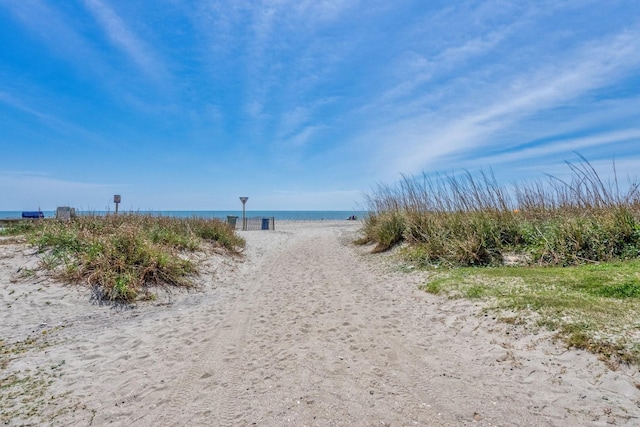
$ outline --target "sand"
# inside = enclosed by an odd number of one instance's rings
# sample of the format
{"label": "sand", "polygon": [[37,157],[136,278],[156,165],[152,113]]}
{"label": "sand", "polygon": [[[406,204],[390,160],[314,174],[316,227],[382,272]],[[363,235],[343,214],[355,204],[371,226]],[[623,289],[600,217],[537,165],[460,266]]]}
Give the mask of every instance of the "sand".
{"label": "sand", "polygon": [[372,255],[350,244],[360,224],[349,221],[276,222],[277,231],[240,232],[248,240],[243,259],[235,260],[212,254],[200,258],[203,270],[198,291],[161,293],[157,300],[128,307],[114,307],[92,303],[90,289],[57,283],[35,269],[39,261],[33,250],[22,243],[0,244],[0,338],[4,340],[0,396],[0,420],[9,425],[129,425],[152,426],[200,425],[317,426],[465,426],[517,426],[640,425],[640,377],[635,369],[622,367],[614,372],[588,352],[570,350],[551,341],[548,334],[498,322],[478,304],[430,295],[418,289],[429,273],[398,270],[388,254]]}

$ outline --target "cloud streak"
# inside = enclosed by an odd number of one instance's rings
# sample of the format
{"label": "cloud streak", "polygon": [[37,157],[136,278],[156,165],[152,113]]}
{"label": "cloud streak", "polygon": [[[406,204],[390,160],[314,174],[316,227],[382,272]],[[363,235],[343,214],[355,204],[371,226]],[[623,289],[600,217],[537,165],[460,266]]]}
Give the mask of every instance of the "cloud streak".
{"label": "cloud streak", "polygon": [[[476,105],[458,117],[454,109],[449,115],[428,114],[415,116],[402,122],[399,129],[395,123],[386,134],[397,134],[409,139],[408,145],[410,156],[401,156],[396,165],[399,171],[413,170],[438,164],[441,158],[481,146],[490,147],[493,139],[500,141],[497,137],[501,132],[514,126],[523,119],[555,108],[589,95],[592,91],[609,86],[626,77],[640,65],[640,48],[635,41],[640,34],[636,31],[625,31],[610,39],[588,45],[572,58],[552,67],[543,66],[524,75],[516,73],[501,86],[507,87],[476,98]],[[436,130],[429,129],[434,122],[439,122]]]}
{"label": "cloud streak", "polygon": [[119,49],[130,58],[131,61],[142,71],[149,76],[159,80],[166,76],[166,72],[162,64],[156,59],[156,55],[152,52],[148,45],[144,42],[127,26],[123,20],[108,4],[101,0],[84,0],[84,4],[100,25],[110,41]]}
{"label": "cloud streak", "polygon": [[61,119],[49,113],[33,107],[25,102],[25,95],[23,94],[20,99],[15,95],[8,92],[0,91],[0,104],[4,104],[14,110],[19,111],[35,119],[49,129],[63,134],[76,136],[80,135],[91,141],[98,141],[99,137],[93,133],[73,123]]}
{"label": "cloud streak", "polygon": [[75,29],[71,20],[55,8],[40,0],[9,0],[1,3],[0,7],[5,7],[27,30],[50,48],[52,52],[58,53],[83,68],[89,65],[95,65],[101,67],[104,63],[101,57],[97,55],[92,45]]}

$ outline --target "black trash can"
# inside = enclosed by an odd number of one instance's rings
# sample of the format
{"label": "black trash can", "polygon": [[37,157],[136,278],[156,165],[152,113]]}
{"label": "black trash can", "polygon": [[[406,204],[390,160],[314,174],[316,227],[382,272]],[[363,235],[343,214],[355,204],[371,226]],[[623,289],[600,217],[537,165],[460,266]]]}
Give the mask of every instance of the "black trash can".
{"label": "black trash can", "polygon": [[237,220],[238,216],[227,216],[227,221],[230,226],[234,229],[236,228]]}

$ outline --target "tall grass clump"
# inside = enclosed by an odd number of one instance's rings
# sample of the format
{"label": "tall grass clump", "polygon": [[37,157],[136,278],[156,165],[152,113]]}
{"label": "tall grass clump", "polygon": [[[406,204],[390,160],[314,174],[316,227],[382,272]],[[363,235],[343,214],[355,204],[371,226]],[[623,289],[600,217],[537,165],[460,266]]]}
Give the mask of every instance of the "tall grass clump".
{"label": "tall grass clump", "polygon": [[[589,162],[582,157],[579,164],[568,163],[570,174],[566,180],[550,176],[532,183],[514,185],[508,188],[499,185],[491,173],[403,177],[396,185],[379,185],[368,197],[369,216],[363,224],[361,243],[375,243],[376,250],[386,249],[397,243],[405,243],[401,253],[417,266],[443,265],[457,268],[433,270],[423,290],[451,297],[486,299],[488,308],[507,314],[505,321],[529,323],[533,327],[541,326],[553,331],[571,347],[585,349],[597,354],[613,367],[621,363],[640,365],[640,346],[637,333],[637,321],[640,304],[640,184],[632,182],[620,187],[614,172],[612,180],[604,181]],[[500,266],[515,259],[519,265],[500,268],[463,268],[483,266]]]}
{"label": "tall grass clump", "polygon": [[382,213],[375,215],[369,215],[365,217],[364,222],[365,238],[360,243],[367,243],[373,241],[377,244],[373,252],[384,252],[403,240],[403,236],[406,225],[404,216],[397,211],[391,211]]}
{"label": "tall grass clump", "polygon": [[640,185],[632,182],[622,191],[616,178],[611,182],[604,182],[588,161],[582,157],[579,164],[568,163],[572,178],[564,180],[549,176],[544,180],[509,188],[499,185],[492,173],[441,175],[404,176],[396,185],[379,185],[366,197],[370,216],[364,221],[362,243],[376,242],[376,250],[385,250],[400,242],[406,242],[410,248],[405,252],[413,261],[424,264],[442,264],[454,266],[476,266],[501,264],[506,254],[518,254],[531,262],[546,265],[574,265],[583,263],[632,258],[640,256]]}
{"label": "tall grass clump", "polygon": [[71,282],[85,282],[93,287],[97,298],[110,301],[129,302],[138,299],[151,297],[150,286],[175,287],[193,287],[191,279],[197,272],[196,267],[187,254],[202,249],[204,243],[208,242],[233,253],[245,243],[226,223],[218,220],[173,218],[134,214],[101,216],[79,216],[70,221],[47,220],[33,222],[26,231],[30,243],[43,252],[42,264],[64,280]]}

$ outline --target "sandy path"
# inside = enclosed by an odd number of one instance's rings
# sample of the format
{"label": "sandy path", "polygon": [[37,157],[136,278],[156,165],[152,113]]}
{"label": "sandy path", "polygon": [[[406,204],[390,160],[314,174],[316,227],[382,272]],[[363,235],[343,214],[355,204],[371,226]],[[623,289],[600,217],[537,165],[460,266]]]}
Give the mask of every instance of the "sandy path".
{"label": "sandy path", "polygon": [[[290,222],[279,224],[276,232],[247,232],[246,261],[237,264],[215,257],[205,260],[212,274],[202,276],[203,291],[174,295],[169,299],[120,311],[88,304],[87,292],[26,280],[11,284],[9,276],[0,276],[3,304],[11,302],[15,316],[3,313],[2,335],[9,343],[48,329],[49,344],[41,351],[30,351],[11,362],[7,369],[23,372],[30,367],[56,372],[46,400],[35,414],[14,417],[9,425],[47,420],[52,425],[364,425],[487,425],[637,425],[640,421],[638,374],[634,371],[609,371],[594,356],[552,345],[543,336],[530,336],[477,314],[478,308],[467,302],[444,300],[416,290],[425,273],[402,273],[391,269],[384,256],[370,256],[348,244],[358,224],[342,222]],[[5,272],[31,259],[20,247],[5,247]],[[14,399],[10,410],[28,409]],[[17,286],[26,296],[15,299]]]}

